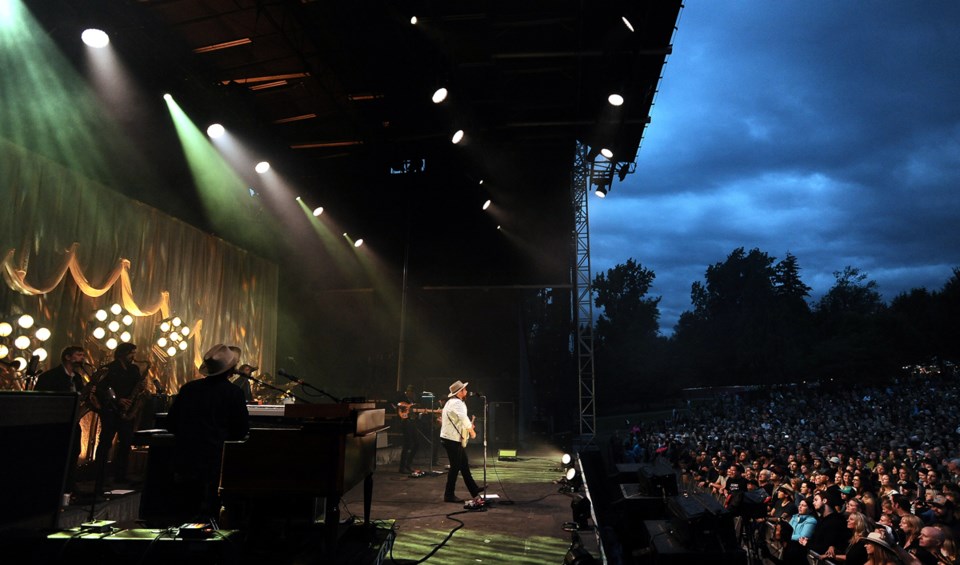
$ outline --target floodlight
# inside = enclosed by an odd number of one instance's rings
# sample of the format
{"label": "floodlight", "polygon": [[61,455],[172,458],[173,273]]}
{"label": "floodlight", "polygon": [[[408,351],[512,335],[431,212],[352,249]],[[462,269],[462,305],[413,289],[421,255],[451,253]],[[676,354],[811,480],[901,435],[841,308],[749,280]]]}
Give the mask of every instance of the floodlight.
{"label": "floodlight", "polygon": [[84,43],[90,47],[95,48],[105,48],[109,43],[109,35],[102,30],[91,28],[82,31],[81,38]]}
{"label": "floodlight", "polygon": [[33,326],[34,322],[34,318],[26,313],[18,318],[18,325],[24,329],[28,329]]}
{"label": "floodlight", "polygon": [[313,216],[318,217],[323,214],[324,209],[322,206],[318,206],[312,211]]}
{"label": "floodlight", "polygon": [[209,137],[215,139],[221,137],[225,134],[225,129],[220,123],[215,123],[210,125],[207,129],[207,133]]}
{"label": "floodlight", "polygon": [[255,167],[255,171],[260,174],[263,174],[270,170],[270,164],[266,161],[260,161]]}
{"label": "floodlight", "polygon": [[446,99],[448,94],[448,90],[444,87],[440,87],[433,93],[432,97],[432,101],[437,104],[441,103]]}
{"label": "floodlight", "polygon": [[464,131],[461,129],[462,130],[457,130],[454,134],[451,140],[453,144],[457,144],[463,139],[464,135]]}
{"label": "floodlight", "polygon": [[623,96],[617,93],[613,93],[608,96],[608,102],[613,106],[621,106],[624,102]]}

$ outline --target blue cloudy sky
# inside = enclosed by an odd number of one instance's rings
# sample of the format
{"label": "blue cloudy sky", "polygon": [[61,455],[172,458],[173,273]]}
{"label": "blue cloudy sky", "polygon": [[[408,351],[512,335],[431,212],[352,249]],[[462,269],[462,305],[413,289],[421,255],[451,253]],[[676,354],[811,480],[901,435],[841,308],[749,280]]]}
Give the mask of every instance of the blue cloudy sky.
{"label": "blue cloudy sky", "polygon": [[637,159],[637,172],[615,186],[606,200],[590,197],[591,263],[594,274],[633,258],[657,274],[652,295],[661,297],[661,331],[668,336],[682,311],[690,310],[690,283],[702,279],[707,266],[724,260],[736,247],[758,248],[781,260],[788,251],[798,258],[803,280],[813,288],[811,300],[818,298],[835,283],[833,273],[851,264],[875,280],[886,300],[917,286],[939,291],[960,260],[960,2],[936,0],[687,1],[681,16],[649,125]]}

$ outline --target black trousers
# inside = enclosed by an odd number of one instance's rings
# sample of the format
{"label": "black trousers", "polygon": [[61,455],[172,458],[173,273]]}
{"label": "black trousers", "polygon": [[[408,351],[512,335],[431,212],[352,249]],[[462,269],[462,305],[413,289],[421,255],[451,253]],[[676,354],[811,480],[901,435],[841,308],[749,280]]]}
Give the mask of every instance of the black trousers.
{"label": "black trousers", "polygon": [[413,462],[419,447],[418,436],[418,431],[416,427],[416,421],[412,418],[408,418],[401,420],[402,443],[400,465],[400,470],[404,471],[409,469]]}
{"label": "black trousers", "polygon": [[471,497],[475,497],[479,495],[479,487],[472,476],[466,451],[460,442],[441,438],[441,441],[446,451],[448,457],[450,468],[448,474],[444,495],[445,498],[454,498],[457,478],[458,473],[462,477]]}

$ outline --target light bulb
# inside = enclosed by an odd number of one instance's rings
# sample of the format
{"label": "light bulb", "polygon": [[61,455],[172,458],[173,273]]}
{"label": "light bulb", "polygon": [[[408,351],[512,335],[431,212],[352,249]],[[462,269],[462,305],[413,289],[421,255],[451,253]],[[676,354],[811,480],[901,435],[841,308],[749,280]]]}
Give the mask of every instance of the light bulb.
{"label": "light bulb", "polygon": [[113,350],[117,348],[118,342],[116,339],[111,337],[111,338],[107,340],[105,345],[108,349]]}
{"label": "light bulb", "polygon": [[41,327],[36,331],[35,336],[39,341],[45,341],[51,337],[51,331],[47,328]]}
{"label": "light bulb", "polygon": [[115,314],[113,315],[118,315],[122,312],[122,308],[119,304],[115,303],[110,308],[111,313]]}
{"label": "light bulb", "polygon": [[18,320],[18,324],[22,329],[27,329],[33,326],[34,322],[33,317],[27,314],[23,314],[25,315],[20,316]]}
{"label": "light bulb", "polygon": [[101,327],[97,327],[93,332],[93,336],[97,339],[102,339],[104,338],[106,333],[105,329]]}
{"label": "light bulb", "polygon": [[108,315],[106,311],[102,309],[100,309],[95,313],[95,317],[98,321],[102,321],[101,322],[106,320]]}

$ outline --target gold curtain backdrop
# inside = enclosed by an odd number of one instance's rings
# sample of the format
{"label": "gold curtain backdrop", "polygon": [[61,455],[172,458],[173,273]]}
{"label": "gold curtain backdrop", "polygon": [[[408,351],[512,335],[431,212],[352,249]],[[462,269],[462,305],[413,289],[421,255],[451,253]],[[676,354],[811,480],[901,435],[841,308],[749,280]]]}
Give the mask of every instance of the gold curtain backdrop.
{"label": "gold curtain backdrop", "polygon": [[[0,285],[0,320],[14,324],[21,314],[30,314],[37,320],[31,332],[43,325],[53,333],[43,345],[50,355],[40,368],[57,366],[61,349],[77,343],[85,348],[92,363],[99,365],[112,361],[112,352],[91,334],[98,324],[93,315],[117,302],[136,319],[129,329],[138,348],[138,358],[151,361],[150,382],[157,378],[171,393],[196,376],[202,354],[213,344],[220,342],[239,346],[243,352],[242,361],[260,367],[262,372],[273,371],[276,353],[278,266],[81,176],[45,158],[0,139],[0,251],[4,284]],[[161,319],[178,315],[191,330],[187,350],[169,359],[155,344]]]}

